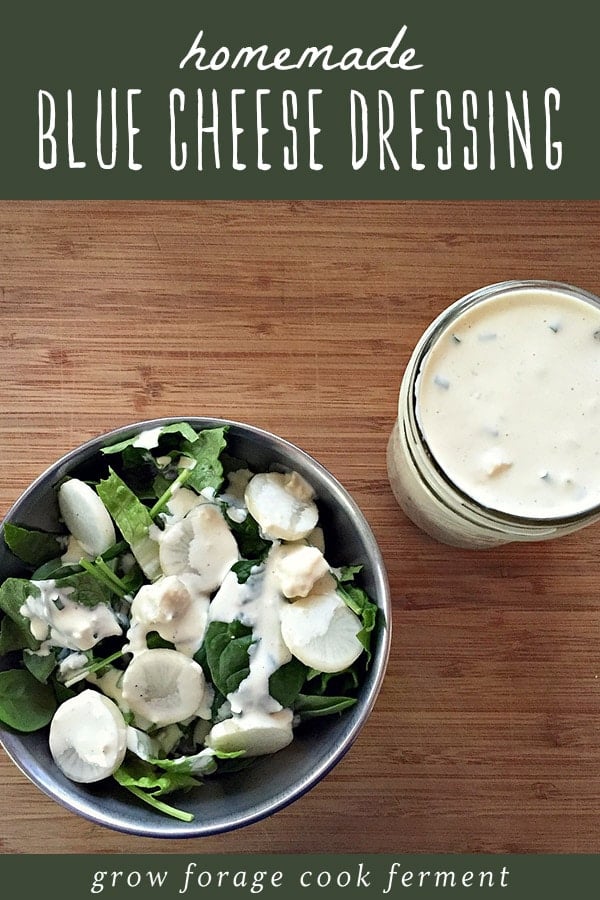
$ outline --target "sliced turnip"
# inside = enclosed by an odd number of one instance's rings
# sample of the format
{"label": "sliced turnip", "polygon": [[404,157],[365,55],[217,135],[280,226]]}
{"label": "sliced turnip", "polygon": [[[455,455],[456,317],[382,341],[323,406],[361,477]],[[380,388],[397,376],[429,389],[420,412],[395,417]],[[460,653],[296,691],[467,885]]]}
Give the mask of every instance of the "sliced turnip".
{"label": "sliced turnip", "polygon": [[293,739],[291,710],[282,710],[275,713],[267,714],[254,712],[235,718],[229,718],[214,725],[205,740],[206,745],[214,750],[227,753],[241,751],[248,756],[257,756],[275,753],[287,746]]}
{"label": "sliced turnip", "polygon": [[58,502],[61,515],[66,526],[70,533],[92,557],[98,556],[115,543],[116,539],[114,526],[111,518],[101,499],[91,486],[76,478],[71,478],[64,482],[58,490]]}
{"label": "sliced turnip", "polygon": [[283,639],[291,653],[306,665],[319,671],[329,673],[342,671],[351,665],[361,654],[363,647],[357,636],[362,627],[360,619],[350,610],[335,590],[335,581],[326,575],[313,592],[284,606],[281,613],[281,630]]}
{"label": "sliced turnip", "polygon": [[208,593],[214,591],[221,583],[233,564],[238,560],[239,556],[237,544],[218,506],[211,503],[204,503],[192,509],[182,520],[167,527],[160,537],[159,557],[162,570],[165,575],[179,575],[183,573],[195,573],[201,578],[200,589]]}
{"label": "sliced turnip", "polygon": [[58,766],[69,779],[82,783],[92,783],[108,777],[116,771],[123,761],[127,746],[127,726],[119,709],[113,701],[93,689],[86,689],[81,693],[67,700],[58,707],[50,726],[49,743],[51,755]]}
{"label": "sliced turnip", "polygon": [[285,474],[273,472],[256,474],[249,482],[245,492],[245,501],[250,513],[258,523],[264,535],[269,539],[295,541],[304,538],[315,528],[318,518],[318,510],[314,500],[315,495],[313,489],[304,478],[295,472]]}
{"label": "sliced turnip", "polygon": [[131,711],[142,716],[158,726],[164,726],[182,721],[195,714],[202,702],[205,688],[205,681],[202,669],[194,660],[178,651],[160,648],[143,651],[134,657],[125,671],[122,682],[122,693],[124,702]]}

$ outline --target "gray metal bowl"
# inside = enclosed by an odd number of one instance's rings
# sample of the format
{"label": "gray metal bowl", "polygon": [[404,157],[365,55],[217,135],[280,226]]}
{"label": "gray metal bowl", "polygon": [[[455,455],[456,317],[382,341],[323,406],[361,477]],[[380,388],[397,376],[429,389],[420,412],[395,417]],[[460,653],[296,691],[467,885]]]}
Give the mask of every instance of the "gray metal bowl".
{"label": "gray metal bowl", "polygon": [[[196,429],[229,425],[228,452],[254,468],[266,470],[274,466],[296,469],[314,486],[327,542],[327,557],[331,565],[363,564],[362,584],[382,610],[387,627],[377,632],[372,661],[357,704],[339,716],[317,719],[302,726],[289,746],[271,757],[260,757],[247,770],[210,780],[196,791],[177,796],[177,805],[195,815],[194,821],[188,823],[164,817],[136,799],[110,779],[95,785],[79,785],[62,776],[49,754],[47,730],[23,735],[0,729],[0,742],[19,769],[46,794],[70,810],[98,824],[129,834],[160,838],[182,838],[206,836],[243,827],[275,813],[313,788],[344,757],[371,713],[384,676],[389,654],[391,610],[388,582],[381,554],[370,528],[358,507],[339,482],[311,457],[287,441],[255,427],[226,420],[195,417],[183,417]],[[65,455],[36,479],[11,508],[4,521],[42,529],[58,530],[58,515],[54,485],[67,474],[92,472],[102,447],[135,434],[144,429],[175,422],[182,418],[163,418],[130,424],[95,438]],[[23,576],[23,568],[0,540],[0,582],[10,576]]]}

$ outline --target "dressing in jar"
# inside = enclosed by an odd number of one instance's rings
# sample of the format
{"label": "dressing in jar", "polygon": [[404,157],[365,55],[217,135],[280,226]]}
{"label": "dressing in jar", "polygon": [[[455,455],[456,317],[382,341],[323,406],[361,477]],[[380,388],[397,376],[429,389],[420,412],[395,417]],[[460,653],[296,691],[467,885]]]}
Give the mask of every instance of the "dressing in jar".
{"label": "dressing in jar", "polygon": [[420,528],[441,542],[464,547],[483,548],[512,541],[550,539],[583,527],[600,518],[600,298],[571,285],[547,281],[511,281],[487,286],[470,294],[450,306],[429,326],[414,350],[401,382],[398,417],[388,444],[388,470],[391,487],[401,507]]}

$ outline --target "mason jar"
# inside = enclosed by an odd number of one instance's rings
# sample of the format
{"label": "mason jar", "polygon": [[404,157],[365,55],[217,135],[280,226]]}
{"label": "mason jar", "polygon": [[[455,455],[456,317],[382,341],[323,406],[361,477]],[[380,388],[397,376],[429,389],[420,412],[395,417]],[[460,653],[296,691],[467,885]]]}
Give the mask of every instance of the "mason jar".
{"label": "mason jar", "polygon": [[550,280],[507,281],[483,287],[454,302],[431,323],[412,352],[401,382],[397,417],[387,447],[387,463],[390,485],[400,506],[418,527],[442,543],[469,548],[486,548],[514,541],[550,540],[600,520],[600,298],[578,287]]}

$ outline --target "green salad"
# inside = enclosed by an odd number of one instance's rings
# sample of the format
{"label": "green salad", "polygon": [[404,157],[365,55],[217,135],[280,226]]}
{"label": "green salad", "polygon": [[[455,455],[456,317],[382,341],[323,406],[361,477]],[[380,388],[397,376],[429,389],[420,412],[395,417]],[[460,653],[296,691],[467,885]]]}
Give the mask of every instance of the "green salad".
{"label": "green salad", "polygon": [[200,787],[207,779],[239,770],[257,757],[278,752],[292,741],[296,727],[309,718],[339,714],[354,704],[371,657],[370,643],[381,613],[359,583],[361,566],[333,567],[329,564],[314,488],[297,471],[254,471],[228,453],[227,426],[196,431],[185,421],[151,429],[102,449],[97,479],[66,477],[56,487],[62,533],[48,533],[6,521],[3,529],[6,546],[22,563],[26,577],[9,577],[0,587],[0,725],[23,733],[49,727],[49,748],[56,765],[71,780],[87,784],[111,778],[154,809],[187,822],[194,816],[164,800],[167,795]]}

